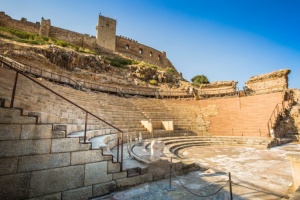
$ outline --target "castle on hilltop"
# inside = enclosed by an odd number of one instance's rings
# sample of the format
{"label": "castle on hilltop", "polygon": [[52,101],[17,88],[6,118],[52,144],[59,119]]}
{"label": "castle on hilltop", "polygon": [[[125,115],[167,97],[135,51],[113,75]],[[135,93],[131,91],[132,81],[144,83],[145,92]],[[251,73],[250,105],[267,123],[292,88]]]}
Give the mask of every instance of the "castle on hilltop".
{"label": "castle on hilltop", "polygon": [[121,36],[116,36],[116,20],[114,19],[99,15],[98,20],[98,24],[96,28],[97,32],[96,37],[85,34],[79,33],[61,28],[57,27],[51,25],[51,20],[47,18],[47,20],[42,17],[41,22],[31,23],[33,22],[28,22],[26,18],[22,18],[21,20],[16,20],[5,14],[5,12],[0,12],[0,26],[11,28],[37,34],[41,36],[50,37],[65,41],[72,44],[85,48],[91,49],[96,51],[100,48],[104,48],[112,51],[121,53],[133,59],[141,61],[145,61],[152,64],[165,68],[170,67],[174,68],[171,62],[166,58],[166,52],[157,50],[151,47],[141,44],[134,40]]}

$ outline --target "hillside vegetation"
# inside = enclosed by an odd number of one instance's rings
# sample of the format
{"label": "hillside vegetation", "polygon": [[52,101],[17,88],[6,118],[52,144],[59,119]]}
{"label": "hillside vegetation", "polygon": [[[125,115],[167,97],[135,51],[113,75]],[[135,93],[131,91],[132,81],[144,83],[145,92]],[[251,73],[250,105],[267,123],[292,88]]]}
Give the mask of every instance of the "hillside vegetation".
{"label": "hillside vegetation", "polygon": [[0,44],[1,54],[17,60],[22,63],[36,67],[43,68],[59,73],[89,81],[94,81],[105,84],[117,84],[139,86],[159,87],[162,89],[186,89],[180,87],[183,79],[178,73],[177,71],[170,67],[165,69],[142,61],[141,62],[127,57],[121,54],[104,49],[97,49],[97,52],[90,49],[86,49],[64,41],[49,37],[44,37],[34,34],[4,27],[0,27]]}

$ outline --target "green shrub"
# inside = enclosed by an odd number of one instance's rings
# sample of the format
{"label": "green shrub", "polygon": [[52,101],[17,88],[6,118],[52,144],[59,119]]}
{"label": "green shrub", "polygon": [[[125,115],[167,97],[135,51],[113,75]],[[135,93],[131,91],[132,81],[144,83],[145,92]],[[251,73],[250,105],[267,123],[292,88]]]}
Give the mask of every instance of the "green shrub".
{"label": "green shrub", "polygon": [[139,62],[135,60],[133,60],[132,63],[132,65],[136,65],[140,63],[141,62]]}
{"label": "green shrub", "polygon": [[116,67],[125,67],[126,65],[130,65],[134,62],[133,61],[128,59],[117,57],[113,57],[115,58],[108,58],[110,64]]}
{"label": "green shrub", "polygon": [[48,42],[50,40],[49,37],[42,37],[42,39],[46,42]]}
{"label": "green shrub", "polygon": [[151,65],[150,64],[150,68],[153,69],[157,70],[157,66]]}
{"label": "green shrub", "polygon": [[209,84],[210,83],[208,79],[205,75],[197,75],[195,76],[190,80],[194,83],[203,84]]}
{"label": "green shrub", "polygon": [[169,67],[167,67],[166,70],[166,72],[170,74],[174,74],[175,72],[175,70],[173,68]]}
{"label": "green shrub", "polygon": [[66,47],[68,46],[68,43],[64,41],[58,40],[54,43],[59,46]]}
{"label": "green shrub", "polygon": [[158,84],[156,80],[151,80],[150,79],[149,84],[153,85],[157,85]]}
{"label": "green shrub", "polygon": [[143,61],[138,64],[138,65],[142,67],[147,67],[147,63],[146,63]]}

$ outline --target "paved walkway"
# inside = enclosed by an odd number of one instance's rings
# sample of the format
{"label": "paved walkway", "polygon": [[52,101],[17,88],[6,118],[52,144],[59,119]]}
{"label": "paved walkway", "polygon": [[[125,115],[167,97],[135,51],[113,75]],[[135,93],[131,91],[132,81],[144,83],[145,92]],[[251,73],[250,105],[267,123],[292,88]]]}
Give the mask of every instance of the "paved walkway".
{"label": "paved walkway", "polygon": [[208,197],[198,197],[192,194],[183,188],[182,184],[191,191],[201,196],[212,194],[225,184],[228,179],[228,172],[231,172],[233,183],[233,189],[234,199],[255,199],[259,200],[278,199],[282,199],[286,194],[292,181],[290,162],[285,159],[285,154],[290,151],[295,152],[300,152],[300,143],[294,143],[279,147],[268,149],[259,150],[259,149],[243,147],[223,146],[193,147],[179,151],[180,154],[197,162],[210,169],[203,171],[196,171],[183,176],[179,176],[180,183],[173,175],[172,180],[172,188],[176,189],[173,191],[168,191],[169,185],[169,179],[166,179],[154,182],[142,184],[128,189],[116,192],[110,196],[102,198],[95,198],[95,200],[105,199],[116,200],[142,199],[156,200],[161,199],[165,200],[206,199],[220,200],[229,199],[229,189],[228,185],[214,196]]}

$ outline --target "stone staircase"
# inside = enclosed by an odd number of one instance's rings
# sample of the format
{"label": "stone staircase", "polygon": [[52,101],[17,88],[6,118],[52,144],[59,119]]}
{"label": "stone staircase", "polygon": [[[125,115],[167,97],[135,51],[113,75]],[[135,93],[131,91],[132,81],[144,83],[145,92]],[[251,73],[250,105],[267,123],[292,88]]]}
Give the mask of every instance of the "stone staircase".
{"label": "stone staircase", "polygon": [[[125,186],[139,184],[153,179],[150,173],[143,174],[126,171],[120,171],[120,163],[115,160],[113,154],[109,154],[107,150],[115,145],[114,141],[116,137],[115,131],[102,122],[98,122],[91,117],[88,126],[88,135],[91,141],[83,144],[82,134],[74,134],[74,130],[82,132],[84,124],[84,113],[60,99],[44,92],[42,88],[31,83],[20,75],[18,80],[16,94],[13,107],[9,108],[11,101],[12,80],[15,74],[10,70],[0,67],[0,96],[1,100],[0,115],[0,163],[3,170],[0,174],[0,199],[27,199],[36,197],[41,198],[50,198],[67,194],[75,194],[81,191],[87,191],[86,198],[103,194]],[[85,102],[85,108],[107,114],[107,119],[117,123],[126,131],[141,131],[145,130],[140,124],[139,117],[127,102],[121,103],[114,97],[106,99],[100,95],[91,95],[66,87],[53,84],[43,80],[39,81],[65,95],[74,93],[73,99],[81,103]],[[109,112],[109,106],[113,107],[117,103],[118,114],[112,114],[117,111]],[[106,137],[97,141],[96,137],[102,135]],[[108,148],[104,148],[100,143],[108,143]],[[102,100],[110,102],[101,107]]]}

